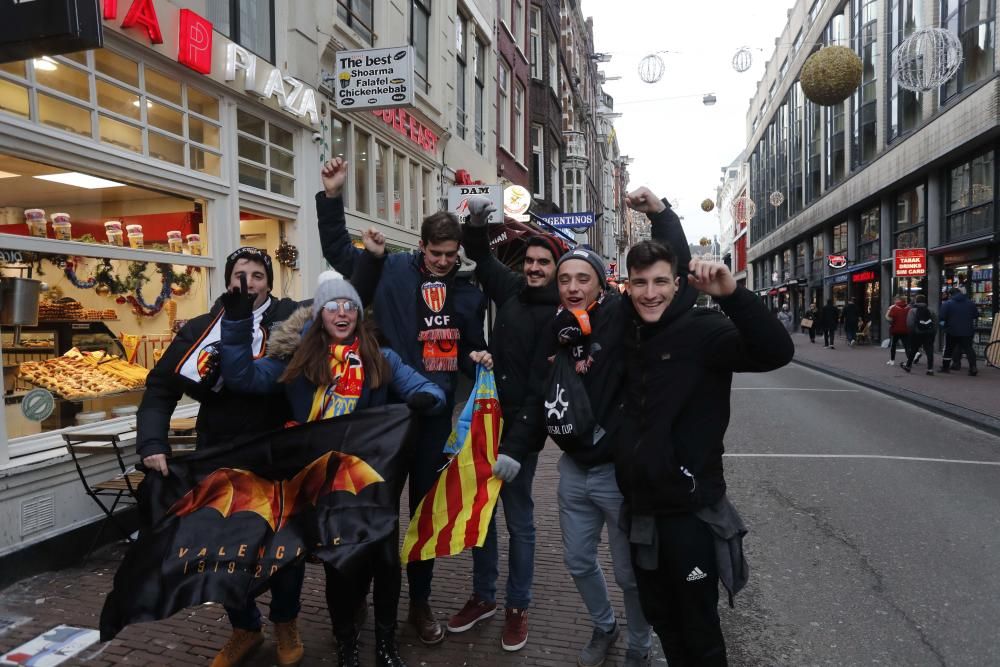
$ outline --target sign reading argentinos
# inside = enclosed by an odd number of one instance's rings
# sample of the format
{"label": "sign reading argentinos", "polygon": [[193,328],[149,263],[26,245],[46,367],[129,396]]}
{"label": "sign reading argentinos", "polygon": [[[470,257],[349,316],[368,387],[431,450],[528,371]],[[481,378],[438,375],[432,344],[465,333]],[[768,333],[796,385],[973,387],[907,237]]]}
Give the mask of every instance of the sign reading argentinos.
{"label": "sign reading argentinos", "polygon": [[412,46],[346,51],[337,52],[334,79],[330,82],[338,109],[349,109],[354,108],[369,109],[409,106],[414,105],[414,50]]}
{"label": "sign reading argentinos", "polygon": [[584,231],[595,224],[595,216],[593,212],[585,212],[581,213],[571,213],[563,214],[543,215],[537,216],[551,227],[558,229],[570,229],[574,231],[580,230]]}

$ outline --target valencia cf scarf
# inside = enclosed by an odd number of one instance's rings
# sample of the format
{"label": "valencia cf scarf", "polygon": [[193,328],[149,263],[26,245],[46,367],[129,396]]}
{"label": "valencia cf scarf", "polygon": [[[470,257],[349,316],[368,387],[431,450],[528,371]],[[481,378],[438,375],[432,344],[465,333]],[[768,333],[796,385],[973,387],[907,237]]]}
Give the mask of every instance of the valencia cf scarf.
{"label": "valencia cf scarf", "polygon": [[329,362],[333,383],[316,388],[308,419],[309,422],[349,414],[355,410],[362,392],[364,380],[364,369],[358,349],[358,338],[350,345],[330,345]]}
{"label": "valencia cf scarf", "polygon": [[[220,346],[221,342],[221,320],[225,312],[221,309],[196,343],[189,349],[174,371],[194,382],[207,387],[216,392],[222,389]],[[253,325],[252,352],[255,359],[263,357],[266,350],[267,333],[262,323],[264,315],[272,303],[270,298],[253,312]]]}
{"label": "valencia cf scarf", "polygon": [[418,317],[418,340],[423,343],[422,355],[424,371],[458,371],[458,343],[460,336],[455,316],[452,294],[453,281],[448,277],[439,277],[431,275],[421,266],[423,279],[419,289],[417,313]]}

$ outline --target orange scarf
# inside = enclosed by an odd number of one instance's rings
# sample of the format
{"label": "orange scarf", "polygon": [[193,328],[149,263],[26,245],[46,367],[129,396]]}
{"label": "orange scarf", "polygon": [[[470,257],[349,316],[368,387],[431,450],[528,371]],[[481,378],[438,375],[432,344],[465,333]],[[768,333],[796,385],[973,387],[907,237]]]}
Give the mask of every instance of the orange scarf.
{"label": "orange scarf", "polygon": [[329,361],[332,383],[324,386],[317,387],[307,421],[312,421],[345,415],[354,411],[361,395],[364,382],[364,369],[358,349],[359,344],[357,339],[350,345],[336,344],[329,347]]}

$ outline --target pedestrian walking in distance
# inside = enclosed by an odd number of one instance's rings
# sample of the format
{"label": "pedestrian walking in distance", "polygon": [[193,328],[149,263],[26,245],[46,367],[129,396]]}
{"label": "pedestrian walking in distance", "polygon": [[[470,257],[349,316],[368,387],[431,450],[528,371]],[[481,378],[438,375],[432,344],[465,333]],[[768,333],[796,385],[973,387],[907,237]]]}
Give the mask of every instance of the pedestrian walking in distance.
{"label": "pedestrian walking in distance", "polygon": [[792,333],[794,329],[794,316],[790,311],[789,304],[784,304],[779,312],[778,311],[777,317],[788,333]]}
{"label": "pedestrian walking in distance", "polygon": [[936,319],[933,312],[928,308],[925,295],[920,294],[915,297],[914,305],[910,307],[907,316],[907,326],[910,333],[907,345],[907,359],[902,366],[903,370],[909,373],[921,350],[926,354],[927,375],[934,375],[933,365],[934,359],[934,341],[937,328]]}
{"label": "pedestrian walking in distance", "polygon": [[907,324],[907,316],[910,310],[905,301],[902,297],[898,297],[895,302],[887,311],[885,317],[886,321],[890,323],[890,358],[886,365],[895,365],[897,342],[903,347],[904,356],[909,357],[908,350],[908,343],[910,331]]}
{"label": "pedestrian walking in distance", "polygon": [[802,327],[808,332],[811,343],[815,343],[817,327],[820,316],[819,310],[816,304],[812,303],[807,310],[803,319],[809,321],[811,325]]}
{"label": "pedestrian walking in distance", "polygon": [[973,345],[976,322],[979,316],[979,310],[975,303],[971,302],[960,288],[952,288],[949,293],[951,298],[942,306],[940,314],[940,324],[947,331],[948,337],[947,344],[942,361],[941,372],[950,372],[953,356],[958,349],[966,355],[969,366],[968,375],[973,376],[977,375],[977,358]]}
{"label": "pedestrian walking in distance", "polygon": [[845,334],[849,346],[854,346],[856,341],[859,324],[861,320],[861,314],[854,298],[851,298],[848,303],[844,308],[842,318],[844,326]]}
{"label": "pedestrian walking in distance", "polygon": [[828,349],[834,349],[834,339],[840,317],[839,312],[832,299],[828,299],[827,303],[822,309],[820,315],[820,326],[823,332],[824,338],[824,346]]}

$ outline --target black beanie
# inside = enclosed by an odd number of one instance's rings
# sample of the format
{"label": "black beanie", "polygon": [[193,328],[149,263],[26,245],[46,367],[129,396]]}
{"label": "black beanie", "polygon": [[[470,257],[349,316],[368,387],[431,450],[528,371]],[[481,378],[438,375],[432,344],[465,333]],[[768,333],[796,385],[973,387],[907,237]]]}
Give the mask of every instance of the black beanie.
{"label": "black beanie", "polygon": [[591,265],[597,275],[602,288],[607,288],[607,281],[606,268],[603,260],[601,256],[591,249],[581,247],[577,247],[562,256],[558,262],[558,267],[570,260],[576,259],[584,261]]}
{"label": "black beanie", "polygon": [[269,289],[273,289],[273,283],[274,279],[272,261],[267,252],[255,247],[246,246],[237,249],[228,256],[226,260],[224,275],[226,288],[227,290],[230,284],[231,278],[235,263],[240,259],[244,259],[263,264],[266,272]]}

